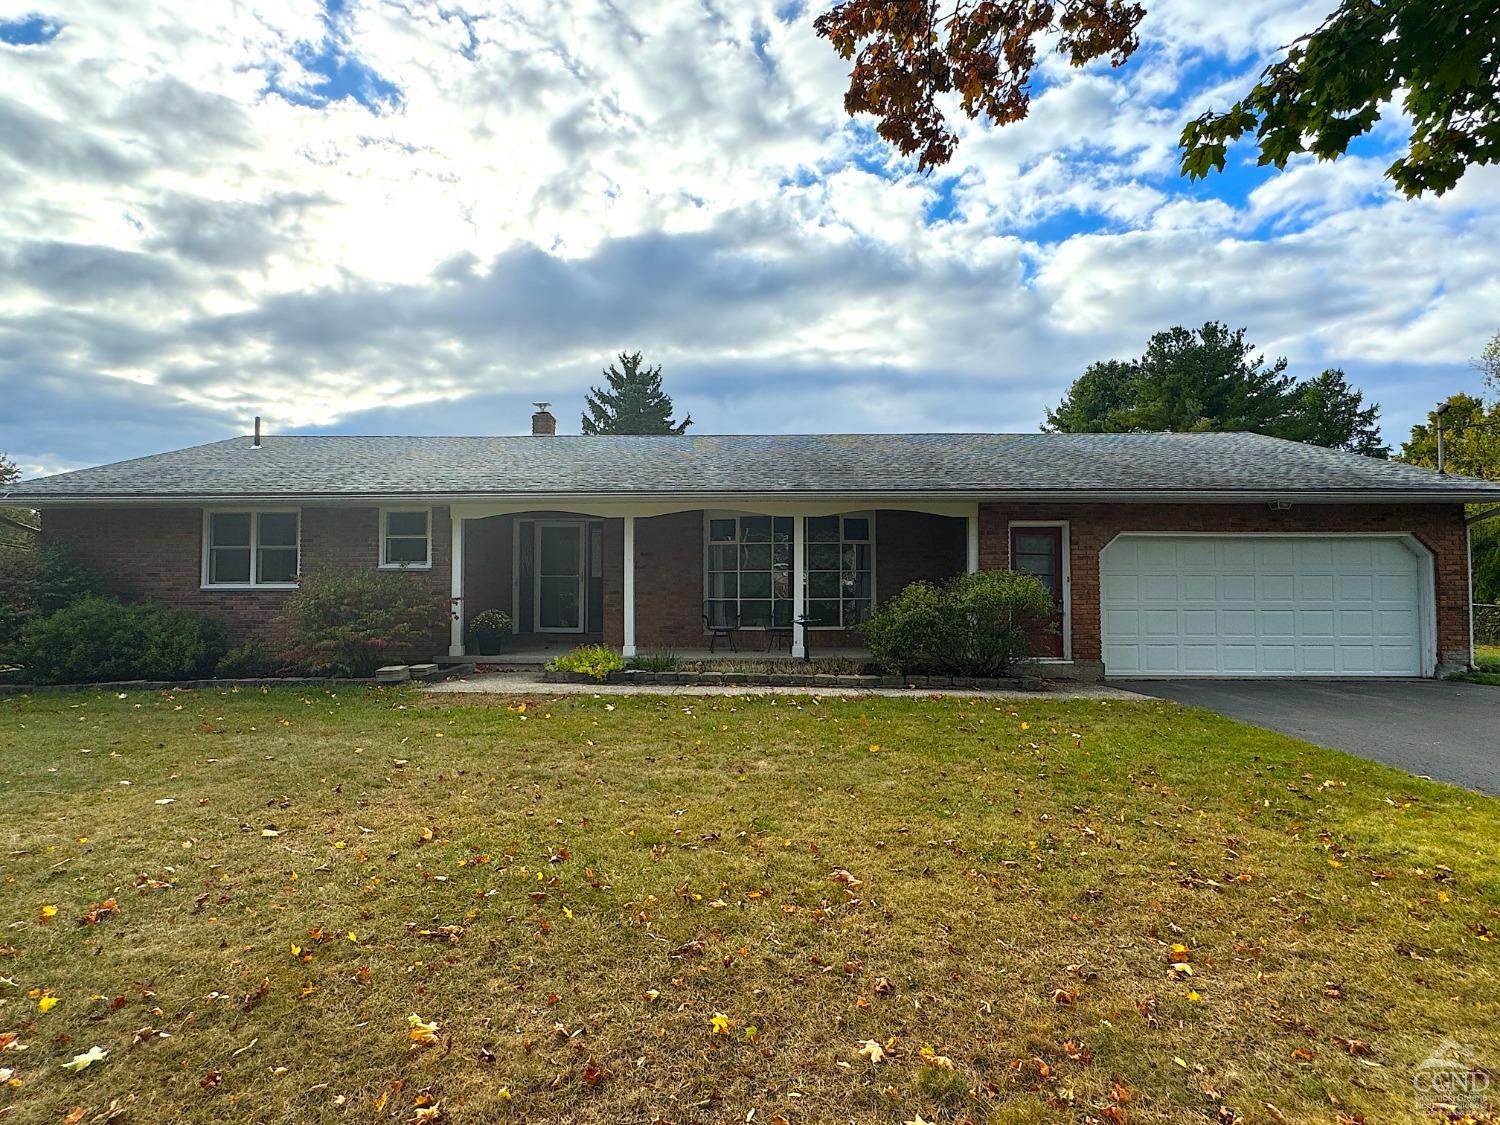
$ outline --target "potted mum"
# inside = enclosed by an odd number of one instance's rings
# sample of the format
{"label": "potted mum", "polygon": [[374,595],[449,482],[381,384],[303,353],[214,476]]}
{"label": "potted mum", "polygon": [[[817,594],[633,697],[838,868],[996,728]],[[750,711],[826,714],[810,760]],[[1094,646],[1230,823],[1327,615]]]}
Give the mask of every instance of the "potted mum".
{"label": "potted mum", "polygon": [[512,631],[512,619],[508,614],[497,609],[489,609],[477,614],[470,622],[468,628],[469,639],[477,651],[476,655],[496,655],[503,651],[506,641]]}

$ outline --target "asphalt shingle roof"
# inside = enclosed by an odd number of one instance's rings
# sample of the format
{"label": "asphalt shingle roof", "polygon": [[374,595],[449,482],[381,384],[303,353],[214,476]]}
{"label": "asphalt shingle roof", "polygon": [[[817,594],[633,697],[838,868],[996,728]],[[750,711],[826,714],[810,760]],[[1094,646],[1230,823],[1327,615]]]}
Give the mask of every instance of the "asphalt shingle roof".
{"label": "asphalt shingle roof", "polygon": [[1303,494],[1334,493],[1500,500],[1500,485],[1252,434],[939,434],[722,435],[645,437],[534,436],[472,437],[269,436],[257,450],[246,436],[24,482],[8,493],[16,501],[344,496],[445,496],[519,494],[849,493],[1125,494],[1186,492]]}

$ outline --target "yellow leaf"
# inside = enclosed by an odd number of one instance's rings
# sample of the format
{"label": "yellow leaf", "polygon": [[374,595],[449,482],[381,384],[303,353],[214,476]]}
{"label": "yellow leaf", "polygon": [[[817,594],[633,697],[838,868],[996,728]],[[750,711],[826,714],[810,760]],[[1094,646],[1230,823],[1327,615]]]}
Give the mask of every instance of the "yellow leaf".
{"label": "yellow leaf", "polygon": [[411,1041],[422,1044],[432,1044],[437,1042],[436,1033],[440,1025],[435,1021],[425,1023],[417,1014],[411,1014],[409,1018],[409,1037]]}
{"label": "yellow leaf", "polygon": [[389,1095],[389,1091],[384,1091],[374,1100],[374,1108],[377,1113],[383,1112],[388,1101]]}
{"label": "yellow leaf", "polygon": [[1197,1002],[1201,1001],[1201,995],[1195,990],[1189,990],[1187,994],[1187,999],[1191,1002]]}
{"label": "yellow leaf", "polygon": [[43,922],[49,922],[56,916],[58,909],[56,905],[49,904],[41,906],[40,914]]}
{"label": "yellow leaf", "polygon": [[869,749],[869,753],[876,753],[880,752],[881,748],[880,744],[870,744]]}
{"label": "yellow leaf", "polygon": [[878,1064],[886,1058],[886,1051],[876,1040],[865,1040],[858,1050],[859,1055],[866,1057],[872,1064]]}
{"label": "yellow leaf", "polygon": [[731,1022],[729,1018],[721,1012],[716,1012],[710,1020],[713,1034],[728,1034]]}
{"label": "yellow leaf", "polygon": [[49,1011],[58,1004],[59,998],[55,996],[47,995],[41,997],[37,1003],[37,1007],[40,1012],[44,1013]]}
{"label": "yellow leaf", "polygon": [[507,1086],[501,1086],[497,1092],[497,1096],[506,1101],[512,1100],[512,1095]]}

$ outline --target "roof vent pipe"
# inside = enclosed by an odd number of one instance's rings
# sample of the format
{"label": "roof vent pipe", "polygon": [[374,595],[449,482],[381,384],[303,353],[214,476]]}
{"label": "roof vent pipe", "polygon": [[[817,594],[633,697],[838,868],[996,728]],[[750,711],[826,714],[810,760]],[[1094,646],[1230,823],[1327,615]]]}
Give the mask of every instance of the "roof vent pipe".
{"label": "roof vent pipe", "polygon": [[544,401],[540,401],[533,404],[537,409],[531,418],[533,435],[543,435],[548,436],[556,434],[557,421],[554,415],[549,411],[550,403]]}
{"label": "roof vent pipe", "polygon": [[254,421],[254,425],[252,447],[257,449],[262,447],[261,428],[261,416],[255,416]]}

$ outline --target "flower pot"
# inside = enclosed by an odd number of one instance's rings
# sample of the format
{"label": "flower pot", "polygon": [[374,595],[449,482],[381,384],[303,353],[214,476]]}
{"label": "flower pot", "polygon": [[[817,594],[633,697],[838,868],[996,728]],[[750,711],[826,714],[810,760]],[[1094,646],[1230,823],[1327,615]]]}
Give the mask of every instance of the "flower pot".
{"label": "flower pot", "polygon": [[498,655],[503,652],[506,644],[507,633],[501,631],[476,629],[473,633],[474,642],[478,651],[476,655]]}

